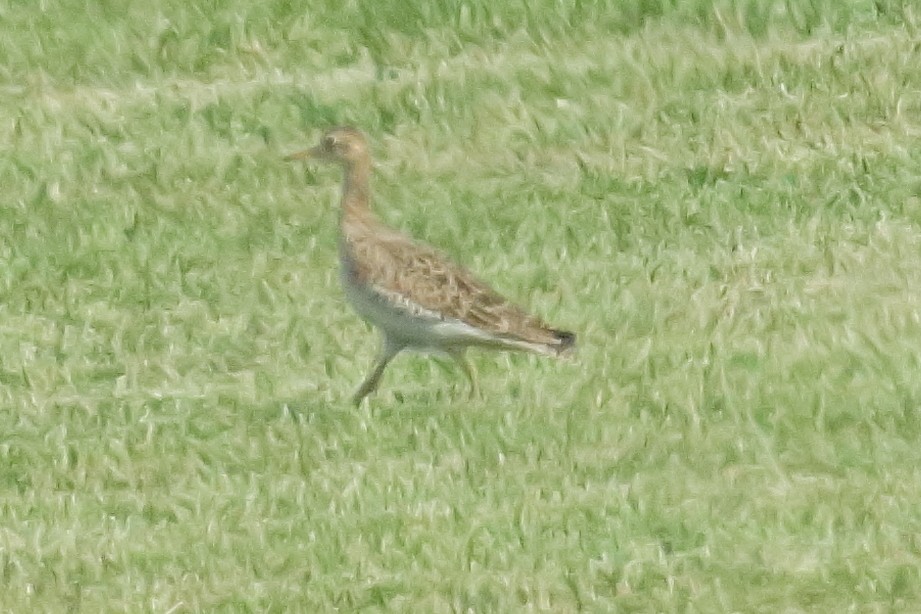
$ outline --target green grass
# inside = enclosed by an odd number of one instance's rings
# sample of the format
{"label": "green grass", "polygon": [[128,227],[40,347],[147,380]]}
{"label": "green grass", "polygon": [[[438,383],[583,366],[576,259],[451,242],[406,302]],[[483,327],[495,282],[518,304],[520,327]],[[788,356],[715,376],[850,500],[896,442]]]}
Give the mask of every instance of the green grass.
{"label": "green grass", "polygon": [[[4,611],[478,611],[883,612],[921,610],[921,91],[920,10],[900,0],[558,2],[332,2],[304,9],[285,2],[153,2],[0,2],[0,149],[0,608]],[[560,363],[531,356],[475,353],[483,399],[468,401],[463,376],[448,363],[403,355],[387,370],[381,391],[357,411],[348,399],[374,359],[376,336],[347,309],[336,280],[336,170],[287,164],[280,159],[338,122],[360,125],[374,142],[376,207],[387,221],[444,248],[504,292],[580,337],[578,359]]]}

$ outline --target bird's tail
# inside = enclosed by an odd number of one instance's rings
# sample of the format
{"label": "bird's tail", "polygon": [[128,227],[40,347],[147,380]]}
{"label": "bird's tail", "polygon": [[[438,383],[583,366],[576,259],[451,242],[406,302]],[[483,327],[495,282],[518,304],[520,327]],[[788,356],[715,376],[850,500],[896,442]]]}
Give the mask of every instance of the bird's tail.
{"label": "bird's tail", "polygon": [[553,329],[550,331],[558,342],[552,346],[557,356],[568,356],[574,353],[576,342],[576,335],[572,332]]}

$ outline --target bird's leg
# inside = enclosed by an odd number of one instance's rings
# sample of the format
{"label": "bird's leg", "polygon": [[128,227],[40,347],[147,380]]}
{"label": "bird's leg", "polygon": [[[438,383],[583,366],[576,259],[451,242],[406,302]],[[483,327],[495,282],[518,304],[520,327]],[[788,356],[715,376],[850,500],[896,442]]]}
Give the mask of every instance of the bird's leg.
{"label": "bird's leg", "polygon": [[460,366],[468,380],[470,385],[470,389],[469,396],[471,399],[479,397],[479,389],[476,372],[472,364],[467,357],[465,348],[454,348],[447,351],[448,355]]}
{"label": "bird's leg", "polygon": [[353,397],[353,402],[356,406],[360,404],[363,399],[377,388],[381,377],[387,365],[405,346],[394,342],[384,337],[382,341],[381,348],[378,358],[371,372],[366,378]]}

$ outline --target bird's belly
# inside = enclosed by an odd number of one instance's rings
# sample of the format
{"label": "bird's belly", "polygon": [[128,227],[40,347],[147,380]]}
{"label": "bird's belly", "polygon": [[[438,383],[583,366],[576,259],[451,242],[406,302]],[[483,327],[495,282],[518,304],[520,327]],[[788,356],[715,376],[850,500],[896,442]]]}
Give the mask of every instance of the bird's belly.
{"label": "bird's belly", "polygon": [[445,317],[416,305],[409,301],[397,296],[390,296],[343,275],[342,283],[347,299],[357,313],[374,326],[382,330],[387,337],[399,341],[408,346],[421,349],[443,350],[451,346],[468,345],[482,339],[483,332],[461,321]]}

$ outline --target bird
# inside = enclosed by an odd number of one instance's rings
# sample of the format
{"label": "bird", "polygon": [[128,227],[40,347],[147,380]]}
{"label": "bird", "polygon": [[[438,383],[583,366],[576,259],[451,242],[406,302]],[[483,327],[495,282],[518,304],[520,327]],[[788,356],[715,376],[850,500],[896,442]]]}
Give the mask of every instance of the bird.
{"label": "bird", "polygon": [[476,347],[523,351],[559,357],[574,353],[576,335],[572,332],[554,328],[510,301],[440,251],[383,223],[371,210],[371,188],[372,158],[368,139],[362,131],[349,125],[327,129],[317,146],[285,156],[287,160],[308,160],[337,163],[344,171],[340,205],[338,249],[341,283],[347,300],[358,314],[381,333],[381,346],[374,365],[351,399],[356,406],[377,388],[387,364],[404,349],[445,354],[456,362],[469,381],[471,398],[480,396],[477,375],[466,354],[467,348]]}

